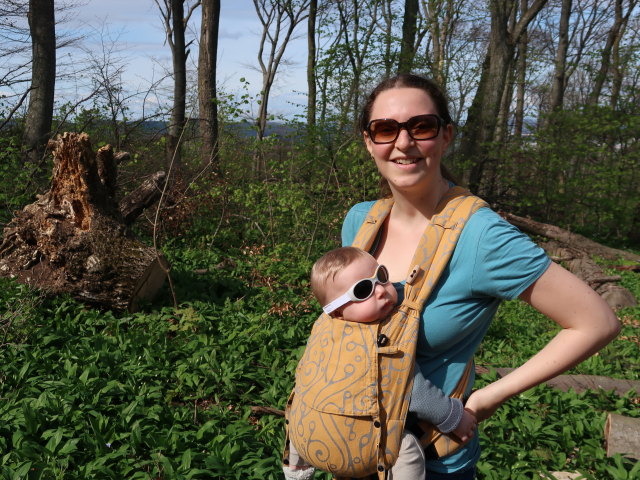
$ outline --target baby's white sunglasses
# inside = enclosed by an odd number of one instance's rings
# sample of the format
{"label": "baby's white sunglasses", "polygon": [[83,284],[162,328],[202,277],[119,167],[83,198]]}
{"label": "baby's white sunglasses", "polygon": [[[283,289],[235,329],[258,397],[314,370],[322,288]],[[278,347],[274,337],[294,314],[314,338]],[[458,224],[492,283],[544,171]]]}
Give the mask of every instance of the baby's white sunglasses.
{"label": "baby's white sunglasses", "polygon": [[383,285],[389,283],[389,274],[387,268],[383,265],[379,265],[376,269],[374,276],[369,278],[362,279],[356,282],[342,295],[323,307],[323,311],[327,314],[331,314],[335,310],[352,301],[357,302],[361,302],[366,300],[372,296],[378,283]]}

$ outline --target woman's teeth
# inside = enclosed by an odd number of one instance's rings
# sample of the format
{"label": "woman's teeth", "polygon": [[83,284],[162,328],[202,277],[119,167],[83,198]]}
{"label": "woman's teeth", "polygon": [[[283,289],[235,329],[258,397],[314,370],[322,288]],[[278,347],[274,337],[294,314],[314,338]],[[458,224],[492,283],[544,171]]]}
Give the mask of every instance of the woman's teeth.
{"label": "woman's teeth", "polygon": [[406,165],[415,163],[419,160],[415,158],[413,159],[396,159],[392,161],[397,164]]}

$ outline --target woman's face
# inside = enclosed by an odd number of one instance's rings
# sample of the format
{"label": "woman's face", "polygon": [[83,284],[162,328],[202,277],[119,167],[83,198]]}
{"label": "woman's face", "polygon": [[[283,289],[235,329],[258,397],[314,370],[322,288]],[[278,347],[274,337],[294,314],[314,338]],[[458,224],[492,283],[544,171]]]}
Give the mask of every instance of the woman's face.
{"label": "woman's face", "polygon": [[[374,144],[365,131],[364,138],[367,149],[374,159],[381,174],[388,182],[392,191],[409,191],[415,189],[427,189],[441,179],[440,168],[440,161],[452,138],[453,130],[451,125],[441,126],[438,137],[427,140],[414,140],[405,129],[401,130],[398,137],[394,142],[387,144]],[[371,110],[370,120],[386,118],[393,119],[401,123],[417,115],[430,114],[439,114],[435,104],[428,93],[418,88],[399,87],[383,91],[376,99]]]}

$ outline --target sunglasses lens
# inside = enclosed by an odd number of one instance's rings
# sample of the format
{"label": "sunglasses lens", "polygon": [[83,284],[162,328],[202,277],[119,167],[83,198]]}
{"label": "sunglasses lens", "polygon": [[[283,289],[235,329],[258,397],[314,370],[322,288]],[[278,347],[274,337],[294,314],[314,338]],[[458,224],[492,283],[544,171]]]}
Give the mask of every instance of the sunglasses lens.
{"label": "sunglasses lens", "polygon": [[357,283],[353,288],[353,293],[355,297],[359,300],[364,300],[368,298],[373,292],[374,284],[370,279],[364,279]]}
{"label": "sunglasses lens", "polygon": [[377,270],[377,278],[378,282],[382,284],[386,284],[389,280],[389,276],[388,271],[385,266],[381,265],[380,265]]}
{"label": "sunglasses lens", "polygon": [[369,128],[369,132],[373,141],[382,143],[391,142],[397,138],[399,131],[399,124],[394,120],[385,120],[377,120],[372,122]]}
{"label": "sunglasses lens", "polygon": [[437,136],[439,132],[439,121],[437,117],[432,115],[422,115],[424,116],[412,117],[407,123],[407,128],[414,139],[419,140],[424,140],[433,138]]}

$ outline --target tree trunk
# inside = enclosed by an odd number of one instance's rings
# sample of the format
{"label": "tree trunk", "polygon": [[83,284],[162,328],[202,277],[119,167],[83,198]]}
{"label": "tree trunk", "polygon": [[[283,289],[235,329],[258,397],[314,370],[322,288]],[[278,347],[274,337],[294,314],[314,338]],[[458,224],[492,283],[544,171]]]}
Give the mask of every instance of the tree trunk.
{"label": "tree trunk", "polygon": [[167,141],[166,160],[165,170],[170,171],[172,165],[175,170],[179,170],[181,165],[180,146],[180,139],[185,123],[186,99],[186,64],[187,56],[185,40],[184,5],[184,0],[171,0],[170,3],[172,23],[171,34],[172,39],[171,48],[174,79],[173,100],[173,105]]}
{"label": "tree trunk", "polygon": [[4,237],[0,247],[0,275],[15,278],[19,281],[55,294],[66,293],[81,301],[92,305],[119,310],[135,310],[140,301],[150,299],[161,286],[166,275],[167,264],[160,252],[139,242],[129,233],[115,199],[116,183],[116,163],[110,145],[103,147],[94,155],[87,134],[66,133],[52,142],[54,163],[50,190],[17,214],[4,230]]}
{"label": "tree trunk", "polygon": [[[526,28],[522,34],[517,44],[516,79],[516,108],[514,114],[514,130],[513,134],[515,138],[520,139],[522,135],[524,124],[524,111],[526,87],[527,51],[528,49],[528,33]],[[527,11],[528,0],[521,0],[520,11]]]}
{"label": "tree trunk", "polygon": [[569,35],[570,17],[572,9],[572,0],[563,0],[562,4],[559,29],[558,45],[556,55],[554,71],[554,75],[549,104],[548,114],[552,114],[555,111],[562,108],[563,104],[564,93],[566,85],[566,63],[569,44]]}
{"label": "tree trunk", "polygon": [[617,35],[612,48],[611,75],[612,75],[611,96],[609,104],[613,110],[617,107],[624,78],[624,74],[630,64],[628,60],[623,62],[620,55],[621,42],[627,27],[630,14],[634,9],[639,1],[637,0],[630,0],[628,6],[628,10],[623,22],[620,33]]}
{"label": "tree trunk", "polygon": [[202,140],[201,151],[201,159],[207,163],[211,162],[217,172],[218,147],[218,121],[216,79],[216,72],[218,37],[218,33],[220,13],[220,0],[212,0],[203,2],[198,65],[199,128]]}
{"label": "tree trunk", "polygon": [[23,141],[26,148],[26,159],[36,164],[42,158],[51,128],[53,114],[56,68],[56,48],[54,0],[29,0],[29,7],[28,20],[32,42],[32,72],[31,89],[26,117]]}
{"label": "tree trunk", "polygon": [[472,164],[468,177],[468,184],[472,191],[479,192],[487,164],[491,162],[490,147],[487,147],[493,140],[506,79],[514,61],[515,46],[528,25],[548,0],[535,0],[526,12],[522,12],[521,17],[510,30],[510,15],[515,6],[515,0],[492,0],[491,5],[491,30],[488,50],[483,64],[479,85],[468,115],[460,150],[462,157]]}
{"label": "tree trunk", "polygon": [[513,46],[510,42],[508,31],[509,8],[506,0],[496,0],[491,3],[491,30],[488,50],[482,67],[482,71],[477,91],[470,107],[462,139],[461,152],[463,158],[470,161],[471,165],[468,181],[470,189],[475,192],[479,190],[488,153],[486,144],[492,140],[495,129],[507,72],[511,65],[513,54]]}
{"label": "tree trunk", "polygon": [[418,16],[418,10],[419,4],[418,0],[405,0],[404,17],[402,27],[402,34],[401,47],[398,68],[398,73],[410,73],[412,69],[415,49],[416,24]]}
{"label": "tree trunk", "polygon": [[595,77],[593,89],[589,98],[589,105],[597,105],[599,101],[605,81],[610,68],[612,51],[615,43],[619,41],[619,37],[621,36],[630,14],[633,9],[635,2],[632,2],[626,14],[623,14],[623,0],[615,0],[614,9],[615,15],[614,22],[608,34],[606,43],[602,50],[600,67]]}
{"label": "tree trunk", "polygon": [[317,99],[316,78],[316,27],[317,5],[317,0],[310,0],[309,9],[307,40],[308,51],[307,64],[307,82],[308,92],[307,115],[307,126],[309,130],[312,130],[316,123],[316,103]]}

